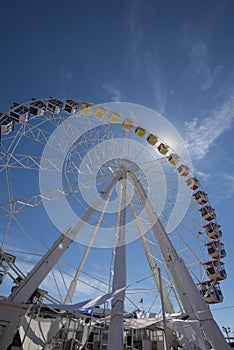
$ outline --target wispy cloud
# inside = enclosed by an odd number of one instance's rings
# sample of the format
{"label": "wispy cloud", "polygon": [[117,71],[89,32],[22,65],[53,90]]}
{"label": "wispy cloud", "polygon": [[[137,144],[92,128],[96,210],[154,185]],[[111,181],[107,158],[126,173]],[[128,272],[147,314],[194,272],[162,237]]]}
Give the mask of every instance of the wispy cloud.
{"label": "wispy cloud", "polygon": [[193,75],[199,79],[199,85],[202,90],[206,90],[210,88],[214,83],[217,78],[223,69],[223,65],[218,65],[211,69],[210,62],[210,57],[208,45],[205,41],[199,40],[193,44],[190,48],[189,54],[190,60],[189,70]]}
{"label": "wispy cloud", "polygon": [[228,199],[234,196],[234,176],[232,175],[225,174],[221,193],[222,198]]}
{"label": "wispy cloud", "polygon": [[[162,55],[159,52],[159,48],[156,42],[151,46],[150,53],[146,48],[145,42],[147,42],[147,36],[144,31],[145,26],[143,21],[144,17],[141,15],[144,11],[144,5],[141,1],[134,0],[130,1],[128,21],[129,29],[129,43],[128,47],[132,62],[132,67],[131,67],[134,71],[134,77],[138,77],[139,81],[145,80],[144,81],[149,83],[149,89],[150,93],[152,93],[156,110],[164,114],[167,100],[167,91],[166,86],[163,82],[163,78],[161,66],[161,59]],[[152,11],[156,10],[155,9],[155,5],[152,5]],[[140,93],[142,94],[142,89],[140,89]]]}
{"label": "wispy cloud", "polygon": [[69,85],[73,77],[72,71],[64,67],[61,67],[58,73],[58,91],[59,95],[66,96],[67,96],[66,87],[67,89],[68,83]]}
{"label": "wispy cloud", "polygon": [[112,101],[117,102],[118,102],[122,99],[122,95],[120,91],[115,85],[115,84],[111,82],[108,82],[104,84],[103,83],[102,87],[110,96]]}
{"label": "wispy cloud", "polygon": [[[214,173],[211,179],[212,183],[212,187],[216,186],[215,189],[215,196],[212,201],[212,203],[216,206],[217,201],[218,203],[223,202],[223,200],[227,200],[233,197],[234,197],[234,176],[231,174],[226,172],[220,171],[221,172]],[[218,186],[216,185],[219,184]]]}
{"label": "wispy cloud", "polygon": [[210,177],[210,174],[200,171],[196,171],[196,174],[205,181]]}
{"label": "wispy cloud", "polygon": [[131,0],[129,4],[129,14],[128,18],[129,22],[130,41],[130,45],[129,48],[131,53],[134,54],[139,48],[142,44],[144,39],[143,30],[140,19],[141,15],[141,2],[140,2],[136,0]]}
{"label": "wispy cloud", "polygon": [[192,80],[194,80],[198,86],[201,90],[205,91],[211,88],[215,83],[220,76],[224,69],[224,64],[217,64],[215,67],[210,64],[214,61],[211,56],[210,51],[209,44],[207,40],[202,38],[197,38],[198,34],[196,28],[198,24],[191,22],[187,22],[184,26],[183,30],[178,39],[178,43],[183,49],[189,60],[187,71]]}
{"label": "wispy cloud", "polygon": [[149,80],[151,84],[154,95],[156,107],[158,112],[164,113],[166,105],[167,99],[167,90],[165,86],[162,82],[161,75],[157,65],[153,65],[149,63],[147,66],[148,68],[148,72]]}
{"label": "wispy cloud", "polygon": [[198,160],[204,158],[211,146],[214,142],[220,135],[231,127],[234,116],[234,95],[231,99],[230,97],[221,107],[217,108],[212,112],[210,112],[209,116],[203,119],[194,118],[190,121],[185,123],[185,141],[191,154],[194,158]]}

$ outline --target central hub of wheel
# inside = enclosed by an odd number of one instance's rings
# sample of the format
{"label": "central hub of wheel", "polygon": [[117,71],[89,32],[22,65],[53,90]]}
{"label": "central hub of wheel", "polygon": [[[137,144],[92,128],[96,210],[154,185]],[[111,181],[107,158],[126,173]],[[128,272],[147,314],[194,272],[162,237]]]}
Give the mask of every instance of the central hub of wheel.
{"label": "central hub of wheel", "polygon": [[[116,176],[118,181],[124,178],[125,173],[134,173],[144,177],[144,180],[146,180],[146,176],[144,174],[142,170],[136,163],[129,159],[125,158],[115,158],[117,159],[112,159],[102,165],[99,170],[96,177],[96,188],[100,196],[104,198],[108,195],[103,189],[106,185],[104,184],[110,183]],[[113,189],[110,199],[111,202],[117,200],[119,191],[119,183],[117,182]],[[128,185],[128,196],[132,198],[134,192],[133,184],[129,181],[127,175],[126,178]]]}

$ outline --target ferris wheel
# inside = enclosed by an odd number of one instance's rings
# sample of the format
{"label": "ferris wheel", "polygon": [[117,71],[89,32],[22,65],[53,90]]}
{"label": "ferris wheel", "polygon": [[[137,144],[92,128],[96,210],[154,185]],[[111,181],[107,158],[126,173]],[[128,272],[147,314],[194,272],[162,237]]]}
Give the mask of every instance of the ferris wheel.
{"label": "ferris wheel", "polygon": [[[70,303],[100,294],[125,288],[112,310],[113,315],[123,312],[123,307],[132,311],[141,308],[148,312],[158,312],[163,308],[166,313],[184,312],[199,320],[210,342],[216,342],[223,345],[221,336],[207,304],[214,304],[222,302],[221,282],[227,277],[223,259],[226,254],[221,238],[222,232],[214,209],[204,188],[192,170],[192,165],[180,139],[175,146],[173,137],[163,134],[163,119],[155,112],[143,107],[129,104],[108,104],[98,105],[69,98],[65,99],[48,98],[40,100],[35,99],[23,104],[13,104],[7,113],[0,116],[1,145],[0,150],[0,170],[1,192],[0,214],[1,222],[0,272],[1,294],[6,296],[6,300],[23,303],[46,295],[51,300]],[[114,321],[109,333],[115,335],[117,325]]]}

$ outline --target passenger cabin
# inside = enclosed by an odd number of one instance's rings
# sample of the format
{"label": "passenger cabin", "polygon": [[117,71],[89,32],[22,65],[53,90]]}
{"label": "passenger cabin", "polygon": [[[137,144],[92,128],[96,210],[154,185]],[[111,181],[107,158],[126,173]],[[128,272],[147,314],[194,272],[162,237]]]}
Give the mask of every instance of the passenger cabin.
{"label": "passenger cabin", "polygon": [[226,252],[224,248],[224,244],[222,242],[218,241],[212,241],[207,243],[206,244],[208,253],[211,258],[215,259],[220,258],[224,258],[226,256]]}
{"label": "passenger cabin", "polygon": [[189,167],[183,164],[181,165],[177,168],[177,170],[180,176],[188,176],[190,172],[190,171]]}
{"label": "passenger cabin", "polygon": [[56,114],[60,113],[63,107],[63,102],[58,99],[52,98],[51,97],[48,101],[48,111],[52,112],[50,113],[52,114]]}
{"label": "passenger cabin", "polygon": [[146,131],[145,128],[141,127],[143,126],[139,126],[135,128],[135,132],[137,136],[142,137],[144,136]]}
{"label": "passenger cabin", "polygon": [[0,113],[0,133],[1,135],[5,135],[9,134],[13,129],[14,131],[14,122],[11,117],[7,114],[4,114]]}
{"label": "passenger cabin", "polygon": [[214,260],[203,263],[204,267],[205,265],[207,276],[213,281],[218,281],[226,279],[227,275],[226,272],[224,265],[224,263],[218,260]]}
{"label": "passenger cabin", "polygon": [[82,111],[83,115],[89,115],[91,113],[92,109],[93,103],[85,102],[87,101],[82,101]]}
{"label": "passenger cabin", "polygon": [[116,112],[111,112],[110,117],[111,122],[113,123],[117,123],[119,120],[121,116],[122,115]]}
{"label": "passenger cabin", "polygon": [[158,147],[158,150],[161,154],[166,155],[168,151],[168,148],[165,144],[161,143],[160,144]]}
{"label": "passenger cabin", "polygon": [[33,98],[32,97],[32,102],[30,104],[30,113],[35,116],[39,116],[37,117],[43,116],[47,108],[46,104],[43,102],[39,100],[37,100]]}
{"label": "passenger cabin", "polygon": [[201,283],[200,290],[200,291],[206,303],[211,304],[221,303],[223,300],[223,295],[218,282],[214,284],[213,285],[212,281],[208,281]]}
{"label": "passenger cabin", "polygon": [[28,121],[30,113],[29,109],[26,107],[17,103],[13,103],[13,104],[10,108],[10,115],[14,121],[15,121],[18,123],[24,123]]}
{"label": "passenger cabin", "polygon": [[186,180],[186,182],[188,187],[192,190],[196,190],[200,185],[199,180],[197,178],[193,177],[192,177]]}
{"label": "passenger cabin", "polygon": [[71,114],[75,113],[79,107],[79,105],[75,100],[71,99],[66,99],[65,106],[64,105],[64,110]]}
{"label": "passenger cabin", "polygon": [[123,124],[122,124],[125,129],[130,130],[133,125],[133,120],[129,118],[125,118],[127,119],[124,119]]}
{"label": "passenger cabin", "polygon": [[101,106],[97,106],[96,109],[96,117],[100,119],[104,118],[107,112],[107,109]]}
{"label": "passenger cabin", "polygon": [[216,215],[215,213],[215,209],[210,206],[205,206],[199,209],[200,212],[201,210],[201,214],[203,218],[207,221],[211,221],[211,220],[215,219]]}
{"label": "passenger cabin", "polygon": [[204,228],[207,235],[210,239],[217,239],[221,237],[222,236],[222,232],[220,227],[221,226],[215,223],[212,222],[202,227]]}
{"label": "passenger cabin", "polygon": [[196,201],[199,205],[203,205],[203,204],[207,203],[208,199],[208,197],[207,193],[204,192],[199,190],[200,191],[198,191],[195,193],[193,195]]}
{"label": "passenger cabin", "polygon": [[147,137],[147,141],[149,144],[154,146],[157,142],[158,141],[158,137],[150,133]]}
{"label": "passenger cabin", "polygon": [[168,156],[168,160],[170,163],[171,164],[175,166],[176,166],[179,160],[179,156],[176,154],[171,154]]}

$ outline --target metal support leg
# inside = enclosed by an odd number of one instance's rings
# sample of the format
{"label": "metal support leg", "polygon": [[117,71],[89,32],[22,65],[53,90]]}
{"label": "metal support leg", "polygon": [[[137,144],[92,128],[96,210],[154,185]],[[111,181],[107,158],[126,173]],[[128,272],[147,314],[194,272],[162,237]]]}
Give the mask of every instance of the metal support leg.
{"label": "metal support leg", "polygon": [[[120,198],[118,228],[118,237],[116,246],[114,266],[114,273],[112,289],[113,292],[118,289],[123,288],[126,284],[126,245],[125,234],[126,212],[126,177],[120,180],[120,192],[119,196]],[[112,304],[111,318],[109,331],[108,342],[107,350],[122,350],[123,348],[124,327],[123,322],[124,301],[125,295],[125,290],[117,296],[117,297],[113,299]]]}

